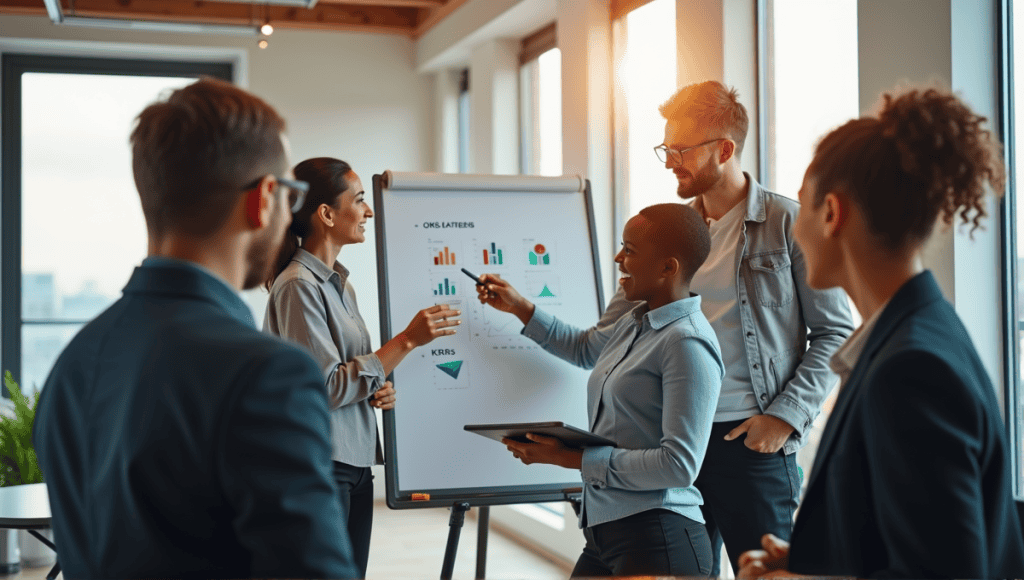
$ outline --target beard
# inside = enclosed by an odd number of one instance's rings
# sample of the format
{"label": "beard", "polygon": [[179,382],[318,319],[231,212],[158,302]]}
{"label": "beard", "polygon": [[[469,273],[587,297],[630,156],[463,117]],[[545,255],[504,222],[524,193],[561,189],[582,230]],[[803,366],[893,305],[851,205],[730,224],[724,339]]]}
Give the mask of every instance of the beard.
{"label": "beard", "polygon": [[253,289],[263,284],[273,272],[275,262],[284,241],[284,235],[289,223],[284,212],[279,212],[271,224],[255,237],[249,247],[246,258],[246,271],[243,283],[243,290]]}
{"label": "beard", "polygon": [[698,169],[696,173],[690,173],[690,181],[686,184],[679,182],[677,189],[677,195],[684,200],[691,200],[705,193],[721,182],[724,177],[724,172],[709,158],[706,164],[702,167]]}

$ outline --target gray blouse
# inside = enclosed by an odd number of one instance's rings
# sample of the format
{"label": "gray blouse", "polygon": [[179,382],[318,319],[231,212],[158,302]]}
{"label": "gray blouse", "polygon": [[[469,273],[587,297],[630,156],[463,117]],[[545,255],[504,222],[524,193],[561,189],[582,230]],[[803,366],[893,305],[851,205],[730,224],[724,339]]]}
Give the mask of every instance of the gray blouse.
{"label": "gray blouse", "polygon": [[331,414],[332,460],[359,467],[384,463],[378,437],[375,411],[368,402],[385,381],[385,373],[381,361],[372,351],[368,330],[358,310],[355,294],[347,279],[350,272],[337,261],[330,269],[318,258],[300,248],[272,286],[264,322],[264,331],[284,338],[305,347],[323,371]]}

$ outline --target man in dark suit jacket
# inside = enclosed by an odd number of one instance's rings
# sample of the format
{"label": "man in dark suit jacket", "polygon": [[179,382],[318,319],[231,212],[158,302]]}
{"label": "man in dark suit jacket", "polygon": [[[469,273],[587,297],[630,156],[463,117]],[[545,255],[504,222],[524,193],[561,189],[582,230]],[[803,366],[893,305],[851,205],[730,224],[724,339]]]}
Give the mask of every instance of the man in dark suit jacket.
{"label": "man in dark suit jacket", "polygon": [[309,356],[290,344],[259,332],[238,292],[264,280],[303,185],[276,177],[287,169],[282,120],[268,104],[228,83],[204,78],[142,111],[132,137],[134,171],[149,234],[149,256],[133,274],[121,299],[86,326],[60,355],[43,389],[35,424],[35,443],[49,491],[58,556],[66,577],[355,577],[351,549],[332,479],[327,402],[321,372]]}

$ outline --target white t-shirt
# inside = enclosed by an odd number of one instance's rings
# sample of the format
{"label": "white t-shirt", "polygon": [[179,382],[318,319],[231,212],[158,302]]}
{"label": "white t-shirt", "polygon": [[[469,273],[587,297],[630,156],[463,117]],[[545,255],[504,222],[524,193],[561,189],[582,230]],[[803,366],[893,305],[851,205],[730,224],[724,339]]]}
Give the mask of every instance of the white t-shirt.
{"label": "white t-shirt", "polygon": [[695,275],[691,283],[691,290],[701,296],[703,312],[717,334],[726,371],[716,412],[714,422],[734,421],[761,414],[753,389],[738,308],[736,282],[739,239],[747,205],[741,201],[718,220],[710,220],[711,248],[708,258]]}

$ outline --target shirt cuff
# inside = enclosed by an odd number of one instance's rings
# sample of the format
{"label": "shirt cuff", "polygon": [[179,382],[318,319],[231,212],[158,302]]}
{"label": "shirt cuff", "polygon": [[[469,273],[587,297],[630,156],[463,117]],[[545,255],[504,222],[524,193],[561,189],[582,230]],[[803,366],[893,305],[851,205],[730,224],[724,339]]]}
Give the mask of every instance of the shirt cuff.
{"label": "shirt cuff", "polygon": [[382,387],[386,377],[383,365],[378,356],[374,353],[363,356],[363,364],[359,365],[358,374],[359,377],[370,377],[371,393],[374,393]]}
{"label": "shirt cuff", "polygon": [[521,333],[535,342],[542,343],[546,340],[554,323],[554,317],[550,314],[535,306],[534,312],[530,320],[524,327]]}
{"label": "shirt cuff", "polygon": [[796,434],[802,435],[810,426],[813,420],[808,414],[795,400],[783,393],[776,397],[763,414],[773,416],[782,420],[794,428]]}
{"label": "shirt cuff", "polygon": [[611,455],[613,448],[609,446],[587,447],[583,452],[581,468],[582,478],[585,483],[590,484],[597,488],[602,488],[607,486],[607,478]]}

